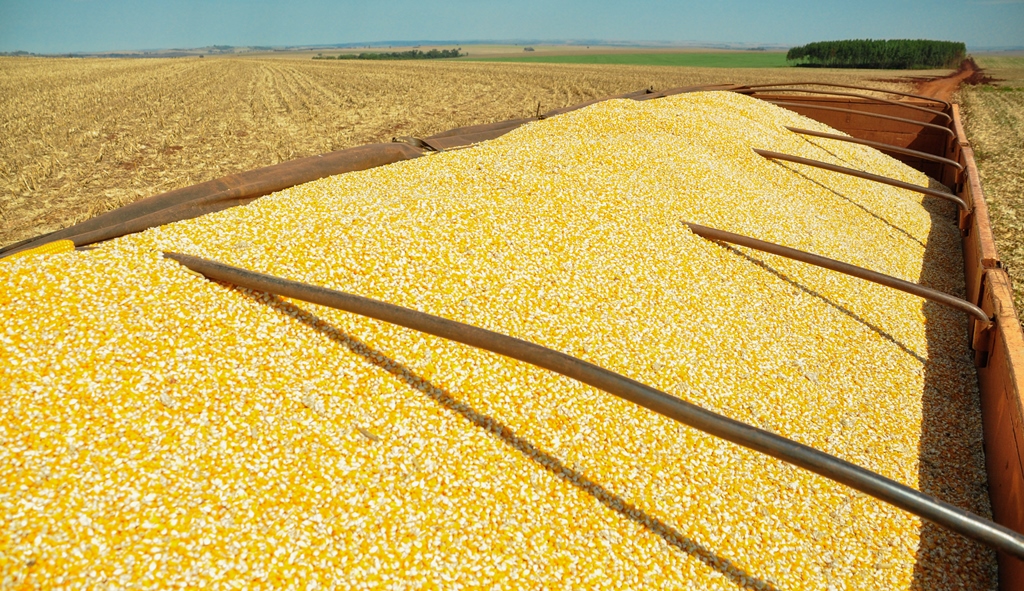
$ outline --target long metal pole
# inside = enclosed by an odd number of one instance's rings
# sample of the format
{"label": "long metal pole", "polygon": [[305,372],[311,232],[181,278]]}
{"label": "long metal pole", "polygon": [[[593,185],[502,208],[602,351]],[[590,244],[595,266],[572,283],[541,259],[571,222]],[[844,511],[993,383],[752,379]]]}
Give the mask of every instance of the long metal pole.
{"label": "long metal pole", "polygon": [[912,156],[926,160],[940,163],[952,166],[961,172],[964,168],[962,164],[954,160],[920,151],[875,141],[861,139],[852,137],[809,130],[787,126],[785,128],[797,134],[830,139],[869,146],[880,150]]}
{"label": "long metal pole", "polygon": [[837,91],[827,91],[801,88],[801,89],[774,87],[764,87],[748,90],[738,90],[734,92],[743,93],[795,92],[810,94],[818,94],[823,95],[852,97],[895,106],[927,113],[935,116],[942,117],[947,124],[952,121],[952,118],[944,112],[904,102],[856,93]]}
{"label": "long metal pole", "polygon": [[974,317],[987,326],[992,322],[988,315],[979,307],[968,301],[937,290],[844,262],[784,246],[721,230],[692,223],[683,222],[693,233],[710,240],[726,242],[781,256],[856,277],[921,297],[964,312]]}
{"label": "long metal pole", "polygon": [[211,279],[330,307],[380,320],[513,358],[572,378],[709,434],[793,464],[882,500],[965,536],[982,542],[1024,560],[1024,535],[865,469],[810,447],[707,410],[604,368],[536,344],[484,329],[364,297],[266,275],[184,254],[164,253],[164,255]]}
{"label": "long metal pole", "polygon": [[967,204],[959,196],[886,177],[824,162],[800,157],[782,153],[754,148],[753,151],[768,159],[787,161],[803,164],[869,180],[952,201],[958,204],[961,209],[969,211]]}
{"label": "long metal pole", "polygon": [[792,82],[770,83],[748,85],[744,86],[751,89],[769,87],[788,86],[817,86],[847,88],[858,90],[865,90],[910,97],[938,103],[942,105],[947,109],[951,109],[951,104],[944,100],[933,97],[910,93],[864,86],[819,82]]}
{"label": "long metal pole", "polygon": [[923,122],[911,119],[852,109],[825,106],[812,103],[805,103],[771,100],[758,97],[759,99],[779,106],[790,107],[808,108],[838,112],[894,121],[935,130],[943,133],[955,139],[956,135],[953,131],[947,127],[930,123]]}

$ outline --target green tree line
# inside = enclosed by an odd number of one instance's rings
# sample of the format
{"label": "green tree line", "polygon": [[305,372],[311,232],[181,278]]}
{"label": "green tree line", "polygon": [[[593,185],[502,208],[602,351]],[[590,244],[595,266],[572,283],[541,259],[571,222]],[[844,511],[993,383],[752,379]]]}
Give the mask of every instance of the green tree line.
{"label": "green tree line", "polygon": [[374,60],[401,60],[455,58],[465,55],[458,49],[443,50],[433,49],[425,52],[418,50],[414,50],[398,52],[364,52],[357,54],[348,53],[336,56],[324,56],[322,55],[314,56],[313,59],[351,59]]}
{"label": "green tree line", "polygon": [[874,40],[864,39],[814,42],[806,45],[791,48],[785,58],[799,66],[840,68],[902,69],[920,69],[957,67],[966,56],[966,45],[961,42],[899,39],[891,40]]}

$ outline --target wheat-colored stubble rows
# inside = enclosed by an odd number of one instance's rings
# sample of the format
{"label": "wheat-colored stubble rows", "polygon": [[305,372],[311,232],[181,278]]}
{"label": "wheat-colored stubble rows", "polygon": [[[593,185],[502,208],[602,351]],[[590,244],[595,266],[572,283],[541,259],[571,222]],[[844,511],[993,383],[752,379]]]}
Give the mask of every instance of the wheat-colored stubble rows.
{"label": "wheat-colored stubble rows", "polygon": [[[521,117],[595,98],[636,90],[728,82],[747,83],[805,79],[840,81],[886,78],[887,72],[790,69],[731,69],[454,62],[330,62],[307,60],[230,58],[120,59],[0,58],[0,246],[56,230],[141,198],[227,175],[292,159],[408,135],[427,135],[460,126]],[[873,85],[910,89],[906,84],[872,81]]]}

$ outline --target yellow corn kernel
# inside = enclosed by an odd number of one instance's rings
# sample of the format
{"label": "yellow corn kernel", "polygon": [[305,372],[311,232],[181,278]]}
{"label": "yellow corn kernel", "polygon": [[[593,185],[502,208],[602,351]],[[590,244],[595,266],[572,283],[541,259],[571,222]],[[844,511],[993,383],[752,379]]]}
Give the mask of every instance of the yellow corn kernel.
{"label": "yellow corn kernel", "polygon": [[0,259],[9,261],[17,258],[26,256],[54,254],[72,251],[76,248],[72,240],[59,240],[44,244],[40,246],[5,256]]}
{"label": "yellow corn kernel", "polygon": [[90,252],[0,265],[0,384],[0,532],[3,575],[12,586],[471,588],[993,588],[995,554],[840,485],[685,427],[571,380],[491,354],[341,312],[212,283],[159,256],[176,251],[375,298],[503,332],[568,352],[711,409],[817,447],[978,513],[988,512],[975,380],[962,315],[898,292],[788,260],[712,243],[688,232],[685,220],[789,245],[953,292],[963,289],[958,233],[949,205],[917,194],[802,166],[770,162],[751,152],[756,147],[820,159],[926,185],[927,177],[868,147],[792,135],[784,125],[829,131],[827,127],[756,99],[730,93],[698,93],[643,102],[615,100],[535,123],[478,146],[296,186],[243,206],[111,241]]}

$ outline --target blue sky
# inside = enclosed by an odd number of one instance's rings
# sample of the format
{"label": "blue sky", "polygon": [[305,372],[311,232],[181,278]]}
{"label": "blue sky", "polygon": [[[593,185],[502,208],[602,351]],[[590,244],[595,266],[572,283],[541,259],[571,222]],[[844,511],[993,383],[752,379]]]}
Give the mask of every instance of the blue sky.
{"label": "blue sky", "polygon": [[42,53],[195,47],[211,45],[297,45],[400,40],[468,40],[513,39],[543,40],[598,39],[630,41],[729,42],[797,45],[816,40],[858,38],[924,38],[963,41],[970,47],[1024,46],[1024,0],[727,0],[723,1],[615,0],[298,0],[286,3],[263,0],[0,0],[0,51],[23,50]]}

